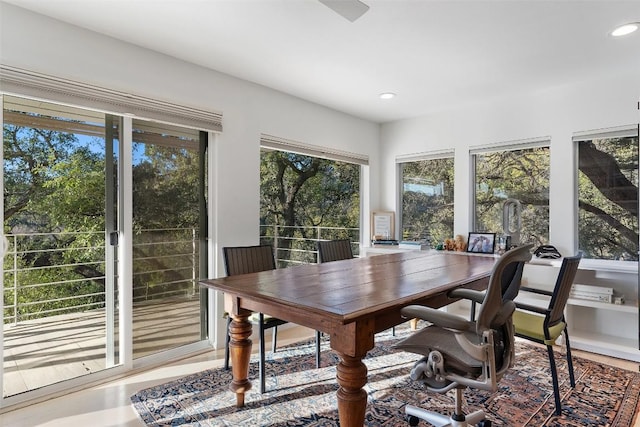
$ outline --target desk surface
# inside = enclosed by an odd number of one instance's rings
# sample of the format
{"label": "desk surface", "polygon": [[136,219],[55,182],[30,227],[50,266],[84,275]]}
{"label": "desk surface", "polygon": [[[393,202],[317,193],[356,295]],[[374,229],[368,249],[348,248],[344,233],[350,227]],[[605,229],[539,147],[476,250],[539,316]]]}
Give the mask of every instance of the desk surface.
{"label": "desk surface", "polygon": [[[202,281],[203,286],[222,291],[250,301],[244,301],[243,308],[258,312],[266,304],[279,307],[278,312],[284,311],[283,318],[288,321],[287,310],[317,313],[343,324],[355,321],[395,306],[402,306],[460,285],[486,277],[496,261],[491,257],[462,256],[443,252],[432,252],[412,251],[359,258],[322,264],[307,265]],[[274,309],[261,311],[275,316]]]}
{"label": "desk surface", "polygon": [[251,346],[251,323],[247,320],[251,312],[261,312],[330,334],[330,347],[339,354],[341,360],[337,367],[337,381],[340,387],[337,393],[340,422],[342,427],[363,426],[367,397],[363,388],[367,381],[367,369],[361,360],[374,345],[374,334],[404,321],[399,310],[406,305],[418,303],[439,307],[451,302],[445,295],[450,289],[463,286],[485,288],[496,260],[492,257],[467,256],[455,254],[415,251],[381,255],[313,265],[307,265],[202,281],[203,286],[225,292],[225,305],[233,320],[229,329],[233,376],[230,388],[236,395],[238,406],[244,406],[244,393],[252,387],[247,377]]}

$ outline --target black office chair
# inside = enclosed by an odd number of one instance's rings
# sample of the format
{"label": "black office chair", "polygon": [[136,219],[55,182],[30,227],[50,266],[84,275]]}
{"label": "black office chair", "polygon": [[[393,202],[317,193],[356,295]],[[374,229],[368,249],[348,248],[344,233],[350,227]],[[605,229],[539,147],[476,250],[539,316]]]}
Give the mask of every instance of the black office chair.
{"label": "black office chair", "polygon": [[469,387],[496,392],[498,382],[514,361],[514,334],[512,316],[515,309],[515,302],[502,297],[502,277],[512,269],[508,267],[513,263],[524,263],[531,259],[530,245],[510,250],[498,259],[492,270],[487,290],[484,294],[478,310],[477,320],[472,321],[453,314],[424,306],[412,305],[402,309],[402,315],[407,318],[419,318],[427,321],[431,324],[398,343],[395,347],[402,350],[424,355],[415,365],[410,374],[411,378],[424,384],[429,390],[442,393],[456,388],[455,408],[452,416],[447,416],[409,405],[405,409],[410,426],[416,426],[422,418],[437,427],[452,426],[462,427],[472,424],[477,424],[486,427],[491,425],[491,421],[485,419],[484,411],[479,410],[467,415],[462,410],[462,390]]}
{"label": "black office chair", "polygon": [[[272,245],[260,245],[258,246],[230,247],[223,247],[223,253],[226,271],[228,276],[251,273],[275,269],[276,267]],[[260,393],[264,393],[266,388],[265,367],[265,351],[264,338],[265,330],[273,328],[272,341],[272,352],[276,352],[277,331],[277,327],[289,322],[260,313],[254,313],[250,318],[251,322],[259,326],[259,367]],[[230,340],[229,327],[232,319],[230,315],[227,315],[227,331],[225,353],[225,369],[229,370],[229,344]],[[319,340],[316,344],[317,351],[316,356],[317,367],[319,367]]]}
{"label": "black office chair", "polygon": [[542,307],[516,302],[517,309],[513,316],[515,335],[546,346],[549,358],[556,406],[555,414],[560,415],[562,410],[559,389],[558,378],[553,347],[560,335],[564,333],[566,348],[566,355],[571,387],[575,387],[575,381],[567,323],[564,316],[564,312],[578,268],[583,253],[577,255],[564,258],[557,278],[553,292],[532,288],[525,287],[521,289],[550,297],[549,307]]}

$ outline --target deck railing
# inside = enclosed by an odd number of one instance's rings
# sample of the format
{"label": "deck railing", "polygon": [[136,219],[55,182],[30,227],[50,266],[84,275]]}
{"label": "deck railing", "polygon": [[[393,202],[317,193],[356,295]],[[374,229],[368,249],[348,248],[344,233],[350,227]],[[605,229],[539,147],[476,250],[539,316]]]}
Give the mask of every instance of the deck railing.
{"label": "deck railing", "polygon": [[[6,235],[9,245],[3,264],[4,304],[3,323],[7,324],[56,315],[82,312],[105,307],[105,292],[107,280],[105,254],[106,244],[104,232],[62,232],[58,233],[18,233]],[[134,245],[133,302],[139,302],[174,296],[190,296],[198,292],[198,241],[196,230],[188,228],[175,229],[140,230],[136,234]],[[112,271],[117,271],[116,260]]]}
{"label": "deck railing", "polygon": [[273,244],[276,256],[276,260],[279,268],[300,264],[314,263],[318,262],[317,242],[321,240],[349,239],[352,243],[352,248],[355,256],[359,256],[359,237],[360,233],[359,228],[307,226],[260,225],[260,241],[264,244]]}
{"label": "deck railing", "polygon": [[[78,313],[105,307],[105,291],[107,282],[105,252],[107,248],[104,232],[61,232],[57,233],[15,233],[6,235],[9,245],[3,262],[4,303],[3,324],[9,324],[61,314]],[[188,228],[139,230],[134,238],[133,299],[134,303],[169,297],[194,296],[199,290],[198,281],[199,275],[198,268],[199,250],[197,230]],[[300,264],[317,262],[317,241],[348,238],[353,242],[354,256],[359,254],[359,229],[339,227],[305,227],[261,226],[260,239],[262,243],[273,244],[279,268]],[[117,271],[115,259],[112,271]]]}

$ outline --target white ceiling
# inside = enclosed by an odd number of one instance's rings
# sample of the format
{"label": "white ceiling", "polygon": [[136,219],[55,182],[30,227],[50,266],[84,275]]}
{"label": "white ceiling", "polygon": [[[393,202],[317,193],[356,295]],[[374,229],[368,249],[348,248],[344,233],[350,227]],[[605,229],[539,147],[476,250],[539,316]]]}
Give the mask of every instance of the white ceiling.
{"label": "white ceiling", "polygon": [[[316,0],[2,0],[12,4],[190,62],[273,88],[368,120],[383,122],[417,116],[519,92],[534,92],[550,87],[633,70],[638,70],[640,87],[640,33],[614,39],[607,34],[619,24],[640,21],[640,1],[548,1],[362,0],[371,7],[360,19],[350,22]],[[397,97],[387,101],[379,100],[378,94],[388,91],[397,93]]]}

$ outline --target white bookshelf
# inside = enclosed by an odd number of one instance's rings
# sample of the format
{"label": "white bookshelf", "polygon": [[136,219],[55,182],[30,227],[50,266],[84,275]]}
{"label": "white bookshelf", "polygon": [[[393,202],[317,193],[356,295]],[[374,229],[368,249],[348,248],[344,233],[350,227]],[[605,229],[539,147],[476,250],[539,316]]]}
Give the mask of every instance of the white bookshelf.
{"label": "white bookshelf", "polygon": [[[574,282],[576,283],[613,288],[616,296],[624,295],[624,304],[615,304],[575,298],[569,298],[565,312],[571,345],[574,348],[613,357],[640,362],[640,354],[638,338],[639,334],[638,295],[638,277],[637,262],[611,262],[596,260],[582,260]],[[534,258],[525,268],[523,279],[524,286],[552,291],[562,260],[539,260]],[[522,290],[515,301],[541,306],[548,304],[548,297]]]}

